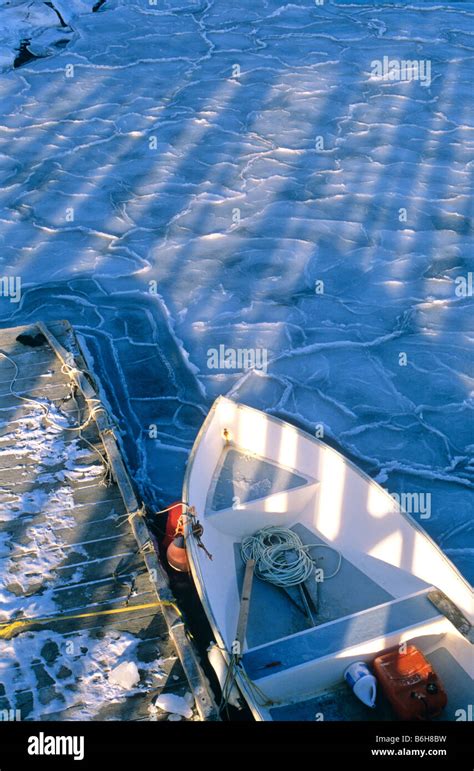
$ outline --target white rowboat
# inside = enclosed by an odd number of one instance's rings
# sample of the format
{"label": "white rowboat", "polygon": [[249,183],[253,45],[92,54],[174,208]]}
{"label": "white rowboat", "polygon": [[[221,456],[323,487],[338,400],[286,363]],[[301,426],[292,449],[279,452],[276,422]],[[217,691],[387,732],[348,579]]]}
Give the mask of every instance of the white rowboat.
{"label": "white rowboat", "polygon": [[[357,700],[343,681],[344,670],[354,661],[372,662],[376,655],[405,643],[414,644],[434,667],[446,690],[449,700],[441,719],[459,720],[473,701],[473,648],[470,640],[474,613],[472,588],[414,518],[402,511],[390,494],[334,449],[290,424],[222,396],[216,400],[197,437],[187,467],[182,500],[194,508],[204,530],[203,541],[212,561],[191,533],[191,518],[187,518],[186,543],[192,576],[226,666],[231,666],[233,680],[257,720],[297,720],[332,719],[391,719],[390,713],[371,710]],[[309,579],[300,599],[297,586],[286,590],[254,577],[246,618],[241,605],[245,566],[241,553],[241,540],[270,525],[292,530],[304,544],[324,544],[306,549],[323,577],[317,587]],[[305,600],[312,599],[317,589],[313,612],[308,614]],[[245,639],[236,643],[239,616]]]}

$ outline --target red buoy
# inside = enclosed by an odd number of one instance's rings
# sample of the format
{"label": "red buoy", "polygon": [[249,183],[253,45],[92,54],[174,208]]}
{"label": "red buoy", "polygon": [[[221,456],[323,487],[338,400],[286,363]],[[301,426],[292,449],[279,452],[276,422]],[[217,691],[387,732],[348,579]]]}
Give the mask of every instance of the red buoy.
{"label": "red buoy", "polygon": [[166,551],[176,535],[176,530],[180,516],[184,513],[181,501],[179,501],[172,504],[170,509],[168,515],[164,539],[162,545]]}
{"label": "red buoy", "polygon": [[184,534],[178,532],[176,536],[168,547],[166,554],[169,565],[175,570],[179,572],[189,572],[190,569],[186,551]]}
{"label": "red buoy", "polygon": [[181,502],[177,502],[171,505],[166,526],[165,536],[163,540],[163,548],[166,549],[166,557],[169,565],[175,570],[179,572],[189,572],[190,569],[186,551],[186,547],[184,533],[184,525],[183,516],[185,512],[183,511],[184,507]]}

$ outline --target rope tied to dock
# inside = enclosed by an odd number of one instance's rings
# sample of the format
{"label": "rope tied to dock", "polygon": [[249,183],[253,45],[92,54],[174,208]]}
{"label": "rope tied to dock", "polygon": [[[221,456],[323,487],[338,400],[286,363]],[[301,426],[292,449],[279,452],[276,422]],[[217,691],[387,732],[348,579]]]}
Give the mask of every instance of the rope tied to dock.
{"label": "rope tied to dock", "polygon": [[[51,405],[30,396],[23,396],[14,390],[14,386],[19,374],[18,364],[4,351],[0,351],[0,355],[14,367],[14,374],[9,386],[9,393],[14,397],[24,402],[32,404],[40,409],[47,424],[59,431],[78,432],[79,437],[98,457],[104,468],[103,478],[100,483],[104,486],[108,486],[111,478],[111,468],[108,460],[82,433],[98,415],[101,412],[109,418],[99,398],[89,399],[87,403],[89,410],[86,418],[77,425],[64,425],[56,422],[51,415]],[[76,406],[76,413],[80,415],[80,409],[76,399],[76,394],[78,387],[74,376],[83,373],[93,377],[87,370],[81,371],[76,368],[72,354],[69,354],[70,360],[61,365],[61,372],[71,378],[69,398],[73,400]]]}
{"label": "rope tied to dock", "polygon": [[[197,543],[198,547],[202,549],[210,560],[214,559],[212,555],[203,543],[202,538],[204,532],[204,528],[201,522],[198,520],[195,508],[184,501],[179,501],[159,511],[155,512],[155,516],[168,512],[180,504],[186,510],[180,517],[174,535],[181,534],[187,539],[190,534],[194,537]],[[190,519],[190,533],[185,533],[186,518]]]}
{"label": "rope tied to dock", "polygon": [[59,614],[55,616],[36,618],[27,618],[0,624],[0,639],[9,640],[24,631],[33,626],[60,622],[71,620],[82,619],[126,613],[131,613],[145,609],[158,608],[162,606],[172,607],[180,619],[182,615],[176,603],[168,600],[157,600],[152,602],[135,605],[128,605],[124,607],[78,614]]}

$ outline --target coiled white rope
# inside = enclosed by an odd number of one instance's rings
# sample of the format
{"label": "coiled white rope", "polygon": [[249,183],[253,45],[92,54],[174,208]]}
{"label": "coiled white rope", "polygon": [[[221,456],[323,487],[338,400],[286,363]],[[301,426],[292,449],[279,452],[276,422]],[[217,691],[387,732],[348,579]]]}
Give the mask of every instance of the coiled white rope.
{"label": "coiled white rope", "polygon": [[250,559],[255,559],[255,573],[260,579],[281,587],[298,585],[309,579],[316,569],[320,569],[316,561],[307,553],[312,548],[327,548],[338,554],[338,564],[333,573],[328,576],[323,573],[324,581],[332,578],[339,572],[342,562],[342,555],[337,549],[324,543],[304,544],[299,537],[293,530],[276,526],[268,526],[243,539],[241,543],[241,557],[245,563]]}

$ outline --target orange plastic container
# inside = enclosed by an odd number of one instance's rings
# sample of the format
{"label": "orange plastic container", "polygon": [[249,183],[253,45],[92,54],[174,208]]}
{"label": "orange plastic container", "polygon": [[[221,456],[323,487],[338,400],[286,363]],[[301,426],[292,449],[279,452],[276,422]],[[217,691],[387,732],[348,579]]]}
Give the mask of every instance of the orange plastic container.
{"label": "orange plastic container", "polygon": [[378,656],[373,663],[375,674],[385,695],[391,704],[398,717],[403,720],[416,721],[423,721],[439,716],[447,703],[447,696],[442,684],[432,666],[415,646],[409,645],[404,653],[400,653],[398,649]]}

